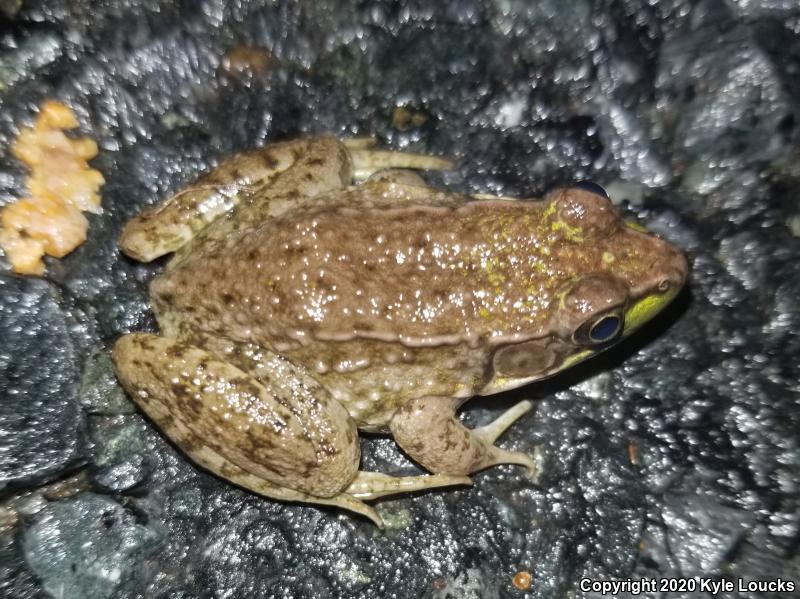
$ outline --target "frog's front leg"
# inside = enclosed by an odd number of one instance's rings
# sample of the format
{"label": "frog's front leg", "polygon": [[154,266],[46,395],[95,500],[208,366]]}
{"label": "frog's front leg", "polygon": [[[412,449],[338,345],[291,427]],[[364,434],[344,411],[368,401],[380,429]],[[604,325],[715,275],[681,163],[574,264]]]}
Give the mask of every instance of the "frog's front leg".
{"label": "frog's front leg", "polygon": [[339,141],[331,136],[275,143],[231,156],[183,190],[138,215],[125,226],[120,239],[120,246],[126,254],[140,261],[148,261],[179,249],[215,220],[232,209],[241,199],[258,190],[263,200],[287,193],[310,196],[349,185],[351,181],[350,157]]}
{"label": "frog's front leg", "polygon": [[133,399],[162,430],[197,463],[229,481],[255,492],[275,499],[332,505],[363,514],[381,526],[379,514],[361,501],[390,494],[471,482],[466,477],[442,475],[397,478],[376,473],[358,472],[360,449],[356,426],[345,409],[314,381],[287,361],[276,355],[261,361],[257,377],[199,347],[151,334],[136,333],[124,336],[114,345],[113,358],[118,377]]}
{"label": "frog's front leg", "polygon": [[523,465],[528,468],[530,476],[534,476],[536,469],[534,461],[524,453],[504,450],[494,445],[495,440],[515,421],[530,410],[532,406],[529,401],[523,401],[511,408],[490,424],[471,430],[462,425],[456,417],[456,410],[463,399],[436,397],[424,397],[413,400],[399,409],[390,422],[390,429],[396,441],[413,459],[432,472],[446,474],[469,474],[494,465],[509,463]]}

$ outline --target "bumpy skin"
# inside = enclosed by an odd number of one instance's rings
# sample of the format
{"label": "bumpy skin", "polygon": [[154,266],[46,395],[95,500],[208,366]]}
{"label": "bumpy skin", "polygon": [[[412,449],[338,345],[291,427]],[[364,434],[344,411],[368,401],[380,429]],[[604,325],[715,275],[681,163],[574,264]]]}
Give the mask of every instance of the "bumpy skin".
{"label": "bumpy skin", "polygon": [[[119,378],[144,410],[196,461],[222,476],[270,497],[334,504],[379,518],[357,500],[417,488],[468,482],[461,476],[500,462],[534,466],[530,457],[494,446],[497,436],[531,406],[524,402],[485,428],[470,432],[455,419],[455,411],[468,397],[512,388],[555,373],[608,345],[596,332],[623,322],[613,339],[628,334],[664,306],[682,286],[688,270],[683,256],[665,241],[622,222],[607,199],[581,189],[559,190],[542,202],[466,196],[435,191],[407,171],[384,171],[382,167],[446,168],[441,159],[371,150],[364,142],[323,138],[276,144],[232,158],[191,187],[128,224],[120,243],[127,254],[145,261],[174,250],[178,252],[150,289],[162,336],[136,334],[123,337],[113,349]],[[408,454],[438,476],[399,479],[358,471],[358,429],[391,433]],[[354,174],[377,172],[362,185],[350,186]]]}

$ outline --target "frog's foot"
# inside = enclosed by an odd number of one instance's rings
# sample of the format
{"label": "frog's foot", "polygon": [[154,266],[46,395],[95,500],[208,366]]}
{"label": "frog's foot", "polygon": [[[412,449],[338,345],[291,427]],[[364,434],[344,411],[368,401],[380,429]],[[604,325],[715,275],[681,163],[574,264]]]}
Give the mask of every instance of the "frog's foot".
{"label": "frog's foot", "polygon": [[233,209],[243,198],[257,191],[260,199],[265,200],[283,195],[310,196],[350,184],[348,155],[336,138],[322,137],[276,143],[231,156],[183,190],[138,215],[125,226],[120,239],[120,246],[126,254],[140,261],[148,261],[179,249],[218,218]]}
{"label": "frog's foot", "polygon": [[372,149],[372,145],[366,138],[353,138],[342,142],[349,151],[353,167],[353,178],[359,181],[366,179],[378,171],[389,169],[449,170],[454,169],[454,163],[448,159],[426,155],[404,152]]}
{"label": "frog's foot", "polygon": [[[355,479],[345,491],[332,497],[320,497],[278,485],[257,476],[240,467],[214,451],[206,445],[201,445],[189,446],[183,449],[195,463],[208,470],[249,491],[268,498],[281,501],[296,502],[334,507],[356,513],[367,518],[380,528],[384,528],[383,520],[375,509],[368,505],[364,501],[390,495],[456,485],[470,485],[472,480],[464,476],[433,475],[397,477],[372,472],[359,471]],[[180,434],[169,421],[162,425],[165,433],[172,438]]]}
{"label": "frog's foot", "polygon": [[526,454],[502,449],[492,443],[515,421],[532,408],[530,402],[524,401],[508,410],[496,420],[488,425],[472,430],[465,428],[456,417],[455,412],[460,400],[451,398],[425,397],[414,400],[395,413],[390,424],[391,431],[398,444],[415,460],[432,472],[455,475],[471,473],[494,465],[510,463],[525,466],[532,478],[537,470],[534,460]]}

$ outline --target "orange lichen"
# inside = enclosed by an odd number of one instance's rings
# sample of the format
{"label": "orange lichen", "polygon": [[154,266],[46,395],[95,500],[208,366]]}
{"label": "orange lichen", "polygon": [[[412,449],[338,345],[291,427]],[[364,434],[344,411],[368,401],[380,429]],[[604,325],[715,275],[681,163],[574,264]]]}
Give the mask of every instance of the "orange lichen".
{"label": "orange lichen", "polygon": [[15,273],[40,275],[44,273],[43,254],[61,258],[85,241],[88,222],[81,211],[101,213],[99,189],[105,181],[102,174],[88,165],[87,161],[98,154],[97,144],[90,138],[70,139],[62,130],[77,128],[78,122],[72,111],[60,102],[50,100],[43,103],[35,123],[22,128],[12,147],[12,153],[32,170],[26,181],[29,195],[5,207],[0,214],[0,244]]}

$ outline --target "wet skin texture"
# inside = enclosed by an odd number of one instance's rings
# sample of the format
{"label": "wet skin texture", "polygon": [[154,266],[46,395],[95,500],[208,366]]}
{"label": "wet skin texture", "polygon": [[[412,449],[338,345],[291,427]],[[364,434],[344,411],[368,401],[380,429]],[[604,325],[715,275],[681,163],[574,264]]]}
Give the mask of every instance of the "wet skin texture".
{"label": "wet skin texture", "polygon": [[[523,401],[487,426],[470,431],[454,415],[468,397],[495,393],[552,375],[589,356],[637,328],[669,302],[686,280],[687,266],[683,255],[667,242],[621,220],[608,199],[592,189],[562,189],[539,202],[448,193],[432,189],[406,168],[448,169],[450,163],[438,158],[374,150],[367,141],[318,138],[275,144],[233,157],[186,189],[128,223],[120,242],[123,252],[142,261],[175,251],[173,259],[150,287],[161,335],[127,334],[113,347],[117,376],[138,404],[193,460],[226,479],[267,497],[339,506],[382,521],[363,500],[411,490],[469,483],[468,474],[495,464],[514,463],[535,470],[531,456],[498,448],[494,440],[532,406]],[[392,434],[400,446],[433,475],[401,478],[359,470],[358,429]]]}

